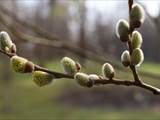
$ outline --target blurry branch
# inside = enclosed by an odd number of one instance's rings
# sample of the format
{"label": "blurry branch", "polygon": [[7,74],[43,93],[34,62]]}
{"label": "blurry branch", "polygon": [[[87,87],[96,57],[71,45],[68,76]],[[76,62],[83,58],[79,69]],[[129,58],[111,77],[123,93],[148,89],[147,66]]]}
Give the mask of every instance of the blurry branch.
{"label": "blurry branch", "polygon": [[[115,60],[105,56],[103,57],[99,54],[101,53],[95,53],[91,51],[87,50],[83,51],[83,49],[73,44],[69,44],[66,42],[65,42],[54,36],[52,36],[44,30],[30,23],[28,23],[24,20],[19,19],[14,13],[5,8],[1,5],[0,6],[0,22],[6,27],[7,27],[6,29],[12,33],[15,36],[19,39],[26,41],[28,41],[32,43],[48,46],[56,48],[64,49],[69,51],[81,57],[84,57],[90,60],[92,60],[101,63],[107,62],[111,61],[110,62],[115,68],[124,72],[128,72],[128,70],[125,70],[124,67],[121,66],[119,62]],[[34,30],[35,31],[42,37],[36,37],[35,36],[24,33],[17,30],[17,26],[20,27],[27,27]],[[140,74],[144,76],[146,76],[152,78],[159,79],[160,77],[160,75],[158,74],[148,72],[140,71],[139,72]],[[7,23],[7,19],[6,21],[4,17],[2,16],[6,15],[12,19],[14,23],[14,24],[11,25]],[[56,40],[58,41],[53,41]],[[85,55],[84,53],[85,51]]]}
{"label": "blurry branch", "polygon": [[51,40],[56,40],[54,41],[61,40],[59,38],[54,35],[53,37],[50,33],[47,32],[43,29],[39,27],[38,26],[31,23],[29,23],[24,20],[19,19],[15,13],[10,11],[6,8],[1,5],[0,6],[0,11],[3,13],[5,13],[5,15],[9,16],[15,21],[24,27],[29,28],[33,30],[38,34],[41,36]]}
{"label": "blurry branch", "polygon": [[78,6],[79,11],[79,15],[80,19],[79,24],[80,24],[79,33],[79,39],[78,44],[79,42],[79,47],[83,49],[84,53],[83,51],[83,56],[85,57],[81,58],[80,56],[80,60],[81,64],[84,64],[85,60],[84,62],[85,59],[83,58],[86,58],[86,54],[87,56],[86,52],[85,52],[87,47],[85,41],[86,43],[85,38],[85,32],[86,34],[85,29],[86,15],[86,9],[85,2],[87,1],[83,0],[85,1],[81,1],[79,4],[79,8]]}
{"label": "blurry branch", "polygon": [[[17,27],[20,27],[19,22],[18,22],[11,18],[12,19],[14,23],[13,25],[9,25],[5,19],[4,20],[3,14],[4,13],[0,12],[0,22],[4,25],[8,27],[7,30],[9,31],[18,38],[22,40],[28,41],[32,43],[48,46],[51,46],[52,47],[64,49],[76,54],[82,57],[84,57],[84,53],[83,49],[73,44],[69,44],[68,42],[60,41],[51,41],[50,39],[44,38],[35,37],[35,36],[24,33],[21,32],[17,30]],[[92,52],[88,50],[87,50],[84,52],[88,55],[85,57],[91,60],[97,61],[101,63],[106,61],[110,61],[106,59],[106,58],[96,54],[97,53]],[[114,66],[118,69],[123,69],[122,66],[117,63],[113,63]],[[113,61],[112,59],[111,61]]]}

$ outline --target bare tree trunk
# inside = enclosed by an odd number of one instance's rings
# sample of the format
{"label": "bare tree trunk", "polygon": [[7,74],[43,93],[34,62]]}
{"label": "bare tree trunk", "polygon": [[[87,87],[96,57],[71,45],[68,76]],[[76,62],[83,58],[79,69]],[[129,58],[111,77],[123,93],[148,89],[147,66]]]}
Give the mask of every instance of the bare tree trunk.
{"label": "bare tree trunk", "polygon": [[[79,38],[79,42],[78,43],[80,48],[81,48],[85,51],[86,48],[85,35],[85,26],[86,16],[86,12],[85,1],[81,1],[83,2],[80,2],[79,13],[80,11],[79,15],[80,13],[80,23]],[[84,57],[79,59],[81,60],[80,61],[82,65],[85,64],[85,55],[86,56],[85,52],[84,53],[83,51],[83,55]]]}

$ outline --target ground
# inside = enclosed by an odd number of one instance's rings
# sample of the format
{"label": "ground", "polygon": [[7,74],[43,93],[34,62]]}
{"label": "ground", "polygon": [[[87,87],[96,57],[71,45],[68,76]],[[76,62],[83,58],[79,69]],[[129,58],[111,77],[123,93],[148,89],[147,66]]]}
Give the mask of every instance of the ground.
{"label": "ground", "polygon": [[[156,119],[160,119],[159,108],[160,102],[154,101],[159,98],[154,96],[149,92],[142,89],[138,89],[134,88],[126,87],[107,86],[99,88],[94,88],[88,89],[80,87],[74,80],[68,80],[64,79],[55,81],[51,84],[47,86],[41,88],[35,85],[31,77],[29,74],[25,75],[21,74],[13,73],[12,81],[11,85],[6,88],[5,89],[3,83],[1,83],[0,92],[0,119],[5,120],[26,120],[36,119],[43,120],[56,119],[67,120],[77,120],[75,119],[82,120],[86,120],[91,119],[98,120],[102,119],[123,120],[133,120],[152,119],[152,120]],[[130,98],[129,96],[133,95],[134,91],[140,95],[136,98],[138,99],[142,97],[146,99],[140,99],[140,102],[145,103],[144,106],[138,106],[134,107],[129,105],[133,102],[133,100],[125,99],[127,101],[123,103],[130,104],[124,108],[123,105],[118,108],[114,106],[110,106],[106,103],[110,101],[110,104],[119,102],[120,100],[123,101],[122,97]],[[147,63],[142,66],[141,70],[151,71],[152,72],[157,73],[159,65],[150,63]],[[90,62],[86,66],[92,66],[84,70],[96,73],[100,69],[100,65]],[[50,69],[54,69],[58,71],[62,71],[57,60],[53,62],[47,62],[46,66],[50,68]],[[150,78],[143,77],[146,81],[148,83],[158,86],[160,86],[160,82],[158,80],[154,80]],[[125,77],[130,78],[132,77],[128,74],[118,71],[117,76],[125,78]],[[93,102],[92,99],[95,100],[95,98],[105,96],[103,100],[98,101],[98,102]],[[108,90],[113,90],[114,87],[113,97],[107,97],[108,94],[103,93],[106,92],[110,93],[109,96],[111,96],[111,91],[105,91]],[[87,101],[92,101],[93,103],[89,107]],[[75,101],[79,100],[75,98],[80,98],[81,103]],[[96,90],[101,92],[93,94]],[[85,99],[89,94],[89,99]],[[124,92],[128,90],[130,92]],[[82,95],[86,93],[86,96]],[[151,95],[152,99],[149,99]],[[148,103],[154,103],[154,105]],[[95,70],[95,66],[97,67]],[[95,103],[97,104],[94,106]]]}

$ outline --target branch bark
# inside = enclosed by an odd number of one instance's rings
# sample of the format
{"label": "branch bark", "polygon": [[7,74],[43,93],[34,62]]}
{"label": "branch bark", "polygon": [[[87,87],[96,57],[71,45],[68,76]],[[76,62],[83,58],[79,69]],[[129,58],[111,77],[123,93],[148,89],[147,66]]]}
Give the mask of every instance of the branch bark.
{"label": "branch bark", "polygon": [[[109,79],[105,78],[101,79],[102,78],[95,80],[96,79],[91,79],[92,83],[96,85],[97,84],[103,84],[101,85],[110,84],[118,85],[131,86],[136,86],[147,90],[152,92],[153,94],[158,95],[160,94],[160,89],[159,89],[148,84],[142,82],[139,77],[138,73],[134,65],[130,65],[130,68],[132,72],[134,77],[134,81],[132,80],[126,80],[114,78],[113,79]],[[38,71],[43,71],[55,76],[57,79],[64,78],[74,79],[74,75],[71,75],[67,74],[54,71],[48,70],[47,68],[41,67],[40,66],[35,64],[35,69],[33,70]],[[17,54],[6,53],[5,51],[1,50],[0,49],[0,53],[1,53],[9,57],[10,58],[14,56],[15,55]],[[131,55],[133,50],[132,51],[131,41],[129,41],[128,44],[129,49],[130,53]],[[130,12],[133,2],[133,0],[129,0],[129,10]],[[132,32],[132,31],[131,29],[130,36],[131,38]],[[5,23],[3,20],[2,21]]]}
{"label": "branch bark", "polygon": [[[133,2],[133,0],[128,0],[129,13],[129,17],[130,31],[130,35],[129,33],[130,38],[128,42],[129,51],[130,55],[132,54],[133,50],[131,42],[132,35],[132,31],[133,33],[134,29],[133,30],[131,26],[130,22],[131,24],[130,19],[130,13],[132,8]],[[132,64],[131,63],[130,68],[133,74],[134,80],[136,84],[142,84],[138,74],[138,70],[137,72],[136,67]]]}
{"label": "branch bark", "polygon": [[[0,11],[1,11],[0,16],[0,20],[3,25],[7,26],[7,30],[9,31],[15,36],[19,39],[26,41],[33,42],[31,43],[37,44],[54,47],[57,48],[64,49],[69,51],[79,56],[84,57],[83,50],[75,45],[67,44],[62,41],[58,38],[58,40],[57,41],[57,37],[52,35],[52,37],[44,30],[32,24],[28,23],[25,21],[18,18],[17,16],[7,9],[0,5]],[[105,56],[103,57],[97,53],[96,54],[92,51],[87,50],[85,51],[86,55],[85,57],[90,60],[92,60],[100,63],[109,62],[117,69],[122,71],[125,72],[129,72],[123,68],[120,64],[119,62],[114,59],[110,59],[110,58]],[[38,34],[43,37],[45,37],[46,38],[41,38],[37,37],[24,33],[21,32],[17,30],[14,26],[10,26],[10,25],[5,22],[7,22],[1,15],[4,15],[4,12],[9,18],[10,16],[15,25],[16,23],[16,27],[22,25],[26,27],[35,30],[33,31],[38,31],[37,35]],[[160,75],[148,72],[142,71],[138,71],[140,75],[141,75],[152,78],[157,79],[159,79],[160,77]],[[132,2],[133,5],[133,0],[130,0],[130,7]],[[51,40],[55,40],[56,41],[51,41]]]}
{"label": "branch bark", "polygon": [[[108,84],[120,85],[127,86],[136,86],[142,88],[143,88],[150,91],[154,94],[156,95],[160,95],[160,89],[157,88],[142,82],[140,84],[136,82],[135,82],[132,80],[124,80],[115,78],[111,79],[103,78],[102,80],[101,78],[96,80],[94,79],[95,80],[91,79],[91,80],[94,85],[99,84],[105,85]],[[74,79],[74,75],[71,75],[58,72],[49,70],[47,68],[41,67],[40,66],[35,64],[34,67],[35,65],[35,69],[33,70],[37,71],[41,71],[46,72],[50,74],[55,76],[58,79],[63,78]],[[10,58],[16,54],[13,54],[7,53],[2,50],[0,50],[0,54],[1,53],[9,57]]]}

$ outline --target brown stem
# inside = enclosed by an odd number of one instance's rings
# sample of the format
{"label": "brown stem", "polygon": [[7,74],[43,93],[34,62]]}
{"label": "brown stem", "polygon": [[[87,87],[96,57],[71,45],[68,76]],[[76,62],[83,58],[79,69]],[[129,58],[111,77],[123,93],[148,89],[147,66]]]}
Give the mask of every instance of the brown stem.
{"label": "brown stem", "polygon": [[131,8],[132,10],[133,1],[134,0],[128,0],[129,12],[130,14]]}
{"label": "brown stem", "polygon": [[[102,78],[96,80],[92,80],[95,85],[98,84],[104,84],[102,85],[109,84],[121,85],[130,86],[137,86],[148,90],[152,92],[153,92],[153,94],[159,95],[160,93],[160,89],[157,88],[147,84],[141,82],[141,83],[134,82],[131,80],[122,80],[114,78],[112,80],[106,79],[100,79]],[[43,71],[55,76],[57,78],[67,78],[74,79],[74,75],[71,75],[62,73],[49,70],[45,68],[41,67],[37,65],[35,65],[35,71]],[[15,55],[16,54],[7,53],[2,50],[0,50],[0,52],[9,57],[9,58]],[[135,72],[136,73],[135,76],[137,75],[136,70],[132,70],[134,71],[133,73]],[[138,79],[140,78],[135,78]]]}
{"label": "brown stem", "polygon": [[5,55],[6,55],[10,58],[16,54],[10,53],[8,53],[0,49],[0,52]]}
{"label": "brown stem", "polygon": [[[134,80],[136,84],[141,84],[141,81],[138,75],[138,73],[135,66],[132,64],[131,63],[130,68],[133,74]],[[130,40],[128,42],[128,47],[130,55],[131,55],[133,51],[132,44],[131,43],[132,33],[134,29],[133,30],[130,23],[130,32],[129,37],[130,35]],[[133,2],[133,0],[128,0],[129,11],[129,15],[130,13],[132,8]],[[130,22],[130,18],[129,16],[129,20]]]}
{"label": "brown stem", "polygon": [[66,74],[53,71],[47,69],[39,66],[37,65],[35,65],[35,71],[41,71],[46,72],[53,75],[57,78],[68,78],[73,79],[75,77],[72,75]]}
{"label": "brown stem", "polygon": [[[122,80],[114,78],[112,79],[102,79],[92,80],[95,85],[98,84],[113,84],[118,85],[133,86],[137,86],[143,88],[152,92],[154,93],[152,94],[159,95],[160,93],[160,89],[157,88],[142,82],[141,81],[139,78],[138,73],[135,66],[134,65],[130,65],[130,68],[132,71],[134,78],[135,81],[129,80]],[[74,75],[71,75],[62,73],[49,70],[45,68],[41,67],[37,65],[35,65],[35,71],[43,71],[55,76],[57,78],[67,78],[74,79]],[[7,53],[4,51],[0,49],[0,52],[9,57],[10,58],[15,55],[17,55],[12,53]],[[131,39],[130,41],[129,39],[128,44],[130,55],[132,54],[133,48],[132,50]],[[132,3],[133,5],[133,0],[128,0],[129,8],[129,12],[131,11]],[[131,27],[130,28],[130,39],[132,35],[132,33],[133,31]]]}
{"label": "brown stem", "polygon": [[152,92],[153,94],[158,95],[160,94],[160,89],[157,88],[152,86],[145,83],[140,82],[142,83],[141,84],[137,84],[137,83],[130,80],[123,80],[123,81],[119,79],[113,78],[115,79],[110,80],[106,79],[102,79],[94,80],[94,83],[97,84],[104,84],[102,85],[109,84],[121,85],[128,86],[135,86],[146,89]]}
{"label": "brown stem", "polygon": [[141,81],[138,75],[138,73],[135,66],[133,65],[131,65],[130,68],[132,71],[134,79],[136,84],[141,84]]}
{"label": "brown stem", "polygon": [[[130,38],[128,42],[127,42],[130,55],[131,55],[133,50],[132,51],[132,46]],[[130,36],[131,38],[131,35]]]}

